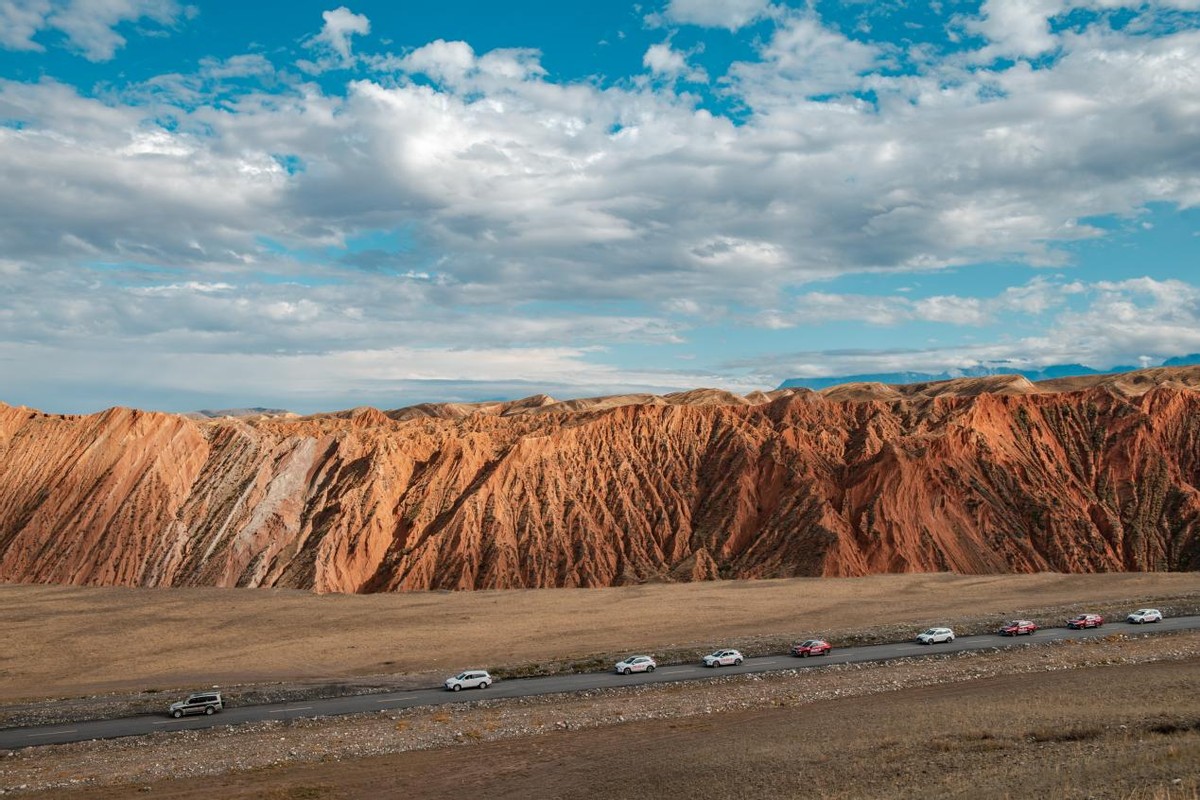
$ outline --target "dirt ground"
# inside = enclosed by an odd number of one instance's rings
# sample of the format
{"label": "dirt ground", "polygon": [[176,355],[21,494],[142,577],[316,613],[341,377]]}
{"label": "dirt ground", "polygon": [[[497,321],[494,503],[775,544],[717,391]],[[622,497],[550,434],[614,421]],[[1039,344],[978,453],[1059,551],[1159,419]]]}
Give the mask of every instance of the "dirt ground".
{"label": "dirt ground", "polygon": [[161,691],[204,686],[335,679],[369,675],[413,675],[435,677],[467,666],[544,668],[547,663],[602,658],[637,650],[664,653],[726,645],[753,651],[763,644],[820,634],[850,645],[885,622],[900,631],[972,617],[1015,616],[1050,607],[1124,614],[1141,603],[1165,598],[1184,599],[1192,610],[1200,600],[1200,573],[978,576],[943,574],[894,575],[852,579],[803,579],[648,585],[607,589],[358,595],[322,595],[282,590],[92,588],[0,585],[0,610],[6,645],[0,649],[0,703],[111,692]]}
{"label": "dirt ground", "polygon": [[269,724],[24,750],[0,760],[0,783],[22,795],[69,800],[144,796],[188,800],[216,797],[333,800],[352,798],[571,798],[648,797],[1011,798],[1035,797],[1197,800],[1200,786],[1200,634],[1134,635],[865,665],[836,665],[816,670],[611,690],[522,701],[487,701],[454,707]]}

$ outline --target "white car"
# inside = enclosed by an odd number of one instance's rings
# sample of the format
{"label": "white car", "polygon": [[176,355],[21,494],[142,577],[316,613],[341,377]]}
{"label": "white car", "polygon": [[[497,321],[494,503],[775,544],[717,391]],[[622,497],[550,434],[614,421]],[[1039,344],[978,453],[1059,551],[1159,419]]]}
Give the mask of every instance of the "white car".
{"label": "white car", "polygon": [[619,674],[623,674],[627,675],[636,672],[653,672],[656,667],[656,662],[652,657],[644,655],[629,656],[615,665],[615,671]]}
{"label": "white car", "polygon": [[955,637],[953,630],[945,627],[934,627],[923,632],[916,637],[917,642],[926,645],[931,645],[935,643],[947,642],[953,642]]}
{"label": "white car", "polygon": [[702,659],[705,667],[715,667],[732,665],[736,666],[741,664],[744,659],[743,655],[736,649],[723,649],[706,656]]}
{"label": "white car", "polygon": [[1140,609],[1128,615],[1127,621],[1134,624],[1153,623],[1160,622],[1163,618],[1163,614],[1157,609],[1145,608],[1147,609]]}
{"label": "white car", "polygon": [[494,680],[486,670],[468,670],[445,680],[445,689],[456,692],[466,688],[475,688],[484,689],[491,685]]}

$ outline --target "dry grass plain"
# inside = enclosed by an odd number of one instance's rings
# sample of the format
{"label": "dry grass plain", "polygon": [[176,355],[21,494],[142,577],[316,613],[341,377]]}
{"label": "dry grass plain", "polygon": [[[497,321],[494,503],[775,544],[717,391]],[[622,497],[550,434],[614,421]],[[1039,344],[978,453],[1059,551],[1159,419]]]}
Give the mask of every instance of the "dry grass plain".
{"label": "dry grass plain", "polygon": [[94,588],[0,585],[0,610],[6,646],[0,650],[0,703],[92,694],[285,681],[326,681],[368,675],[434,675],[472,665],[489,667],[544,664],[641,650],[660,653],[728,644],[753,648],[755,641],[821,635],[844,641],[884,624],[903,629],[1055,608],[1120,610],[1164,597],[1200,603],[1200,573],[1149,573],[1145,574],[968,576],[949,574],[891,575],[852,579],[801,579],[644,585],[609,589],[504,591],[362,595],[320,595],[288,590]]}
{"label": "dry grass plain", "polygon": [[218,797],[329,800],[356,798],[614,798],[618,797],[1027,798],[1122,798],[1126,800],[1196,800],[1200,793],[1200,659],[990,677],[817,702],[796,706],[622,723],[595,728],[371,757],[278,766],[209,776],[40,793],[45,798],[169,797],[178,800]]}

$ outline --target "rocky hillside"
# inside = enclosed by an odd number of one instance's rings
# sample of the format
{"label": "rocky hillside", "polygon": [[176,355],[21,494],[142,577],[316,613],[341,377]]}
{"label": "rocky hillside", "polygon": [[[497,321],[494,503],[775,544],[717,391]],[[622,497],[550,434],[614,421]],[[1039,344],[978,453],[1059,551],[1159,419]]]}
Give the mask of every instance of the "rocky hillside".
{"label": "rocky hillside", "polygon": [[0,581],[155,586],[282,586],[346,592],[563,586],[604,586],[643,581],[948,570],[963,572],[1200,570],[1200,368],[1189,366],[1039,385],[1018,377],[994,377],[895,387],[872,384],[738,396],[706,390],[663,396],[637,395],[562,402],[541,395],[512,403],[427,405],[387,412],[367,409],[304,418],[263,416],[206,420],[117,408],[89,416],[57,416],[0,404]]}

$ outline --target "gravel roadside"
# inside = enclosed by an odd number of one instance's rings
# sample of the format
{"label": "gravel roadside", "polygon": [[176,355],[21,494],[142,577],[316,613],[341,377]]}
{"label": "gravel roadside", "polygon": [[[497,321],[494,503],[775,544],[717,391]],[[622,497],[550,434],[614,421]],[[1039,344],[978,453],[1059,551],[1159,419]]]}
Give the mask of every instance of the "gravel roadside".
{"label": "gravel roadside", "polygon": [[135,786],[160,780],[278,767],[290,764],[341,761],[414,750],[468,747],[475,743],[615,725],[637,720],[696,717],[746,709],[800,706],[817,701],[862,696],[916,687],[962,682],[1003,675],[1030,674],[1110,665],[1178,661],[1200,657],[1200,632],[1148,636],[1125,631],[1097,639],[865,664],[833,665],[817,669],[742,676],[719,676],[704,681],[598,690],[577,694],[506,700],[482,700],[446,707],[397,710],[351,716],[262,723],[0,752],[0,793],[21,795],[102,786]]}

